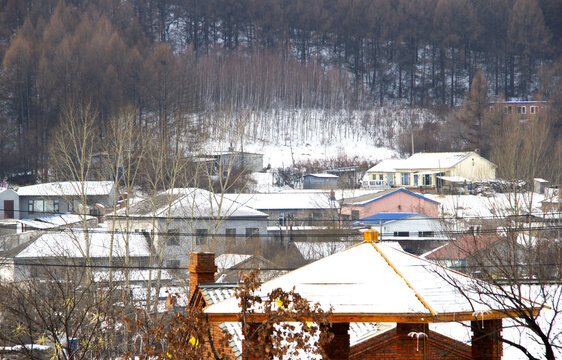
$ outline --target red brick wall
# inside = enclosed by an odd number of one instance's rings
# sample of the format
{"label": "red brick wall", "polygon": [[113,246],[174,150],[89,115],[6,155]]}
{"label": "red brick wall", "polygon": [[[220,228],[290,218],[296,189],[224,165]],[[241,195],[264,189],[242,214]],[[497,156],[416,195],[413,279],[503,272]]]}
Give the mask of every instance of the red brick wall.
{"label": "red brick wall", "polygon": [[202,283],[214,283],[214,276],[217,269],[215,265],[215,257],[213,253],[190,253],[190,262],[188,266],[189,276],[189,285],[190,293],[189,298],[191,299],[196,290],[198,285]]}
{"label": "red brick wall", "polygon": [[502,344],[499,340],[502,328],[502,319],[496,320],[474,321],[471,322],[471,328],[473,333],[472,340],[472,358],[475,360],[497,360],[501,359],[503,350]]}
{"label": "red brick wall", "polygon": [[349,359],[350,349],[349,323],[335,323],[326,330],[331,332],[334,336],[332,340],[326,345],[325,345],[323,349],[326,355],[326,358],[330,360],[345,360]]}
{"label": "red brick wall", "polygon": [[[379,360],[424,359],[436,359],[449,360],[464,359],[468,360],[472,358],[470,346],[429,330],[427,324],[397,324],[396,328],[351,347],[350,355],[349,359],[364,359],[368,360],[375,359]],[[407,335],[412,332],[423,332],[428,334],[427,338],[420,337],[418,347],[416,343],[416,338]]]}

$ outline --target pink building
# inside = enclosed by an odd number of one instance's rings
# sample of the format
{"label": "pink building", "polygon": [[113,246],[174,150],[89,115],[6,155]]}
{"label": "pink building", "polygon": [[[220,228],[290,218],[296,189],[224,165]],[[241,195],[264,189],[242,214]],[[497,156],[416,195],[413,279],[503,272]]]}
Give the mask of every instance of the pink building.
{"label": "pink building", "polygon": [[360,219],[383,212],[415,212],[433,217],[438,217],[439,209],[439,203],[423,196],[403,189],[390,189],[384,191],[344,200],[340,210],[342,215],[347,216],[352,220]]}

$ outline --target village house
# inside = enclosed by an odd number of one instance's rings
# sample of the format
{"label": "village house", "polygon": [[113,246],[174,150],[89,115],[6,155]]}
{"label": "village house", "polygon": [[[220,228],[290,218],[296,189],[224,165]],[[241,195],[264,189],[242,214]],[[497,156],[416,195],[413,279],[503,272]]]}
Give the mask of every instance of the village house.
{"label": "village house", "polygon": [[422,254],[450,240],[446,237],[447,225],[443,220],[422,214],[416,213],[386,213],[382,212],[365,218],[359,219],[356,223],[379,232],[380,241],[394,241],[399,243],[402,249],[410,253],[417,254]]}
{"label": "village house", "polygon": [[112,207],[116,196],[118,196],[115,191],[114,182],[110,181],[86,181],[82,182],[74,181],[62,182],[44,183],[21,187],[16,190],[19,197],[20,219],[31,218],[50,214],[65,213],[80,213],[79,207],[82,206],[82,196],[84,195],[86,200],[86,204],[90,210],[87,212],[96,215],[96,209],[100,207]]}
{"label": "village house", "polygon": [[240,202],[234,201],[223,195],[196,188],[175,188],[160,193],[154,197],[144,199],[107,216],[108,223],[111,230],[143,233],[151,239],[151,243],[158,249],[164,248],[165,265],[169,267],[186,267],[191,251],[210,250],[220,253],[228,252],[229,248],[251,242],[258,242],[267,241],[267,214],[249,207]]}
{"label": "village house", "polygon": [[379,213],[392,212],[401,212],[418,213],[433,217],[437,217],[439,213],[439,207],[440,203],[423,196],[404,189],[389,189],[385,190],[342,200],[340,211],[342,218],[352,220],[352,221],[362,219]]}
{"label": "village house", "polygon": [[494,113],[508,115],[512,114],[517,117],[524,121],[537,118],[540,114],[544,114],[548,105],[548,101],[500,101],[498,102],[490,103],[489,108],[489,112]]}
{"label": "village house", "polygon": [[333,224],[338,218],[339,203],[333,198],[334,194],[327,191],[296,191],[292,192],[243,194],[226,194],[229,199],[234,200],[249,207],[268,214],[268,226],[276,228],[289,225],[298,226],[309,226],[329,224]]}
{"label": "village house", "polygon": [[[146,266],[150,257],[150,247],[148,239],[141,234],[133,234],[116,233],[112,236],[105,229],[89,230],[87,234],[89,247],[86,246],[86,234],[83,229],[65,229],[67,230],[46,233],[37,238],[3,253],[0,262],[0,279],[15,282],[44,278],[48,274],[52,275],[59,264],[63,269],[65,265],[78,266],[84,266],[88,257],[90,262],[98,271],[109,265],[121,264],[126,254],[126,250],[128,247],[129,265],[133,267],[138,266]],[[111,255],[113,260],[110,264],[110,243],[113,247]]]}
{"label": "village house", "polygon": [[440,190],[446,186],[450,188],[455,187],[465,187],[475,181],[495,180],[497,166],[481,156],[476,152],[444,152],[442,153],[417,153],[406,159],[396,159],[384,160],[367,171],[363,179],[365,186],[369,187],[370,181],[377,181],[382,186],[414,188],[426,188]]}

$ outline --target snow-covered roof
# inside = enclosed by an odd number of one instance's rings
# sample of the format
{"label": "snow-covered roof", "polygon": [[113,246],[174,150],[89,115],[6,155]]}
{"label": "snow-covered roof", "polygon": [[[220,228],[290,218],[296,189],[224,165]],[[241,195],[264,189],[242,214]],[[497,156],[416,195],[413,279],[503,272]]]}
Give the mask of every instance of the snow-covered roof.
{"label": "snow-covered roof", "polygon": [[227,194],[226,197],[257,210],[277,210],[300,209],[335,209],[339,207],[338,202],[329,199],[330,193],[325,192],[309,192],[287,193],[250,194]]}
{"label": "snow-covered roof", "polygon": [[367,172],[395,172],[396,168],[406,160],[407,159],[388,159],[382,161],[373,167],[368,170]]}
{"label": "snow-covered roof", "polygon": [[[350,341],[350,347],[371,338],[394,327],[394,325],[369,322],[352,322],[349,329]],[[210,305],[216,304],[229,298],[234,296],[234,291],[237,284],[203,284],[199,286],[206,303]],[[222,322],[219,326],[230,334],[232,338],[229,343],[237,359],[242,357],[242,327],[240,322]],[[309,359],[307,356],[303,359]]]}
{"label": "snow-covered roof", "polygon": [[358,241],[297,241],[292,243],[301,254],[306,261],[321,259],[343,250],[352,246],[358,244]]}
{"label": "snow-covered roof", "polygon": [[369,194],[364,195],[353,198],[344,199],[342,202],[342,206],[349,206],[351,205],[362,206],[374,201],[376,201],[399,192],[408,194],[431,202],[435,203],[439,205],[439,202],[429,198],[413,192],[411,192],[405,189],[387,189],[383,190]]}
{"label": "snow-covered roof", "polygon": [[[267,217],[268,215],[245,205],[243,202],[234,200],[229,196],[213,193],[203,189],[191,188],[176,188],[162,192],[153,198],[148,198],[132,205],[129,210],[129,216],[136,217],[153,217],[204,218],[224,218],[247,217]],[[117,213],[118,216],[124,216],[126,209],[120,209]]]}
{"label": "snow-covered roof", "polygon": [[466,158],[471,155],[480,156],[473,152],[437,152],[435,153],[417,153],[406,159],[391,159],[385,160],[368,170],[368,172],[395,172],[400,170],[421,169],[448,169],[454,166]]}
{"label": "snow-covered roof", "polygon": [[82,186],[84,186],[84,193],[88,196],[98,196],[109,195],[113,188],[114,183],[110,181],[87,181],[83,182],[71,181],[66,182],[62,182],[44,183],[21,187],[17,189],[18,196],[80,196],[82,193]]}
{"label": "snow-covered roof", "polygon": [[[154,269],[150,275],[149,270],[130,270],[128,274],[129,281],[134,282],[147,282],[150,278],[154,281],[156,278],[158,269]],[[109,270],[97,270],[93,272],[93,278],[95,282],[109,281]],[[112,270],[112,280],[118,282],[122,282],[126,279],[124,271],[120,270]],[[160,270],[160,280],[172,280],[173,276],[166,270]]]}
{"label": "snow-covered roof", "polygon": [[[15,258],[34,258],[53,257],[82,258],[86,256],[86,238],[83,229],[68,229],[63,231],[44,234],[16,255]],[[146,239],[141,233],[130,233],[127,239],[126,234],[117,232],[113,234],[113,256],[118,257],[123,257],[126,253],[126,241],[128,239],[129,256],[134,257],[145,257],[150,256],[150,248]],[[99,231],[88,230],[89,250],[89,256],[92,258],[101,258],[109,256],[111,240],[111,234],[105,230]]]}
{"label": "snow-covered roof", "polygon": [[252,255],[242,254],[230,254],[221,254],[215,258],[215,265],[217,266],[219,273],[223,270],[229,269],[246,260],[252,257]]}
{"label": "snow-covered roof", "polygon": [[[295,291],[312,303],[319,303],[322,308],[333,308],[332,321],[347,319],[351,316],[358,321],[384,321],[398,317],[418,321],[432,322],[474,319],[476,311],[485,312],[490,317],[502,317],[500,313],[491,314],[490,309],[501,309],[501,305],[492,299],[483,304],[480,297],[471,289],[479,283],[467,276],[436,265],[421,258],[382,244],[365,242],[325,258],[264,283],[258,291],[259,296],[264,296],[277,288],[289,290],[294,287]],[[224,320],[235,317],[240,311],[237,298],[232,297],[209,307],[204,310],[211,318]],[[455,285],[465,288],[465,295],[461,293]],[[260,314],[263,310],[256,306],[254,314]],[[475,300],[472,304],[468,299]]]}

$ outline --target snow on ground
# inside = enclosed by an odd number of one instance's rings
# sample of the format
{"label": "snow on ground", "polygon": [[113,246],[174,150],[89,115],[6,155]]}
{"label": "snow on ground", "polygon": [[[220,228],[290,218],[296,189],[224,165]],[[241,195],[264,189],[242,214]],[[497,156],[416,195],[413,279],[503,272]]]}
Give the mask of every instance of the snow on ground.
{"label": "snow on ground", "polygon": [[441,203],[442,211],[446,217],[457,217],[461,218],[482,217],[499,217],[512,214],[512,210],[518,207],[521,213],[526,213],[530,207],[533,214],[542,214],[540,201],[544,200],[544,195],[532,193],[519,194],[520,198],[516,202],[513,194],[505,194],[503,193],[492,196],[474,195],[451,195],[429,194],[424,194],[424,196]]}
{"label": "snow on ground", "polygon": [[273,168],[280,168],[292,166],[294,163],[306,161],[323,160],[335,159],[339,157],[358,158],[370,161],[377,162],[388,158],[397,157],[396,151],[386,148],[376,146],[363,141],[358,141],[351,139],[347,139],[336,143],[322,145],[309,142],[301,145],[291,146],[260,142],[245,145],[245,151],[264,154],[264,166],[270,165]]}

